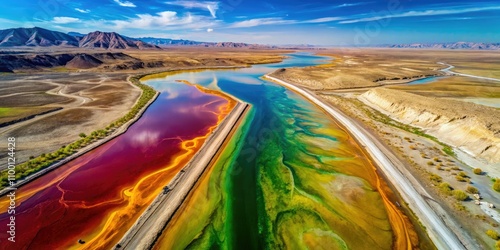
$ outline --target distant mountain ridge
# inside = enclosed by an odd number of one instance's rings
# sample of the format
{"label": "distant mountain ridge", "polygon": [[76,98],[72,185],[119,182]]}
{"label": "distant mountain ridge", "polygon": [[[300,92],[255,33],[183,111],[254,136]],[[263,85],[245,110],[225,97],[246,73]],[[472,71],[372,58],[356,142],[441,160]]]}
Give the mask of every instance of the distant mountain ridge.
{"label": "distant mountain ridge", "polygon": [[136,38],[146,43],[158,46],[173,46],[177,45],[186,46],[197,46],[207,44],[214,44],[212,43],[200,42],[188,40],[178,39],[161,38],[147,37],[142,37],[140,38]]}
{"label": "distant mountain ridge", "polygon": [[37,27],[32,28],[16,28],[0,30],[0,47],[38,46],[42,47],[57,46],[63,46],[84,48],[121,49],[160,49],[160,46],[164,47],[171,46],[195,46],[208,47],[231,48],[268,48],[275,47],[265,45],[241,43],[229,42],[202,42],[179,39],[157,38],[152,37],[134,38],[124,36],[114,32],[105,32],[97,31],[86,34],[82,34],[77,32],[69,32],[66,34],[61,32],[49,30]]}
{"label": "distant mountain ridge", "polygon": [[500,43],[485,43],[465,42],[457,42],[453,43],[420,43],[404,44],[400,44],[384,45],[380,47],[399,48],[411,48],[434,49],[457,49],[480,50],[500,50]]}
{"label": "distant mountain ridge", "polygon": [[0,47],[25,46],[78,46],[78,40],[74,37],[64,33],[45,29],[37,27],[32,28],[11,28],[13,29],[0,30]]}
{"label": "distant mountain ridge", "polygon": [[152,45],[139,40],[122,36],[117,33],[113,32],[104,32],[96,31],[88,34],[83,37],[79,42],[79,47],[84,48],[93,48],[116,49],[153,49],[155,48],[160,49],[156,45]]}
{"label": "distant mountain ridge", "polygon": [[114,49],[159,49],[159,47],[154,45],[148,44],[139,40],[122,36],[114,32],[102,32],[98,31],[92,32],[86,35],[74,32],[71,32],[67,34],[61,32],[49,30],[37,27],[32,28],[15,28],[3,30],[0,30],[0,47],[11,47],[26,46],[39,47],[62,46],[68,47],[91,48]]}

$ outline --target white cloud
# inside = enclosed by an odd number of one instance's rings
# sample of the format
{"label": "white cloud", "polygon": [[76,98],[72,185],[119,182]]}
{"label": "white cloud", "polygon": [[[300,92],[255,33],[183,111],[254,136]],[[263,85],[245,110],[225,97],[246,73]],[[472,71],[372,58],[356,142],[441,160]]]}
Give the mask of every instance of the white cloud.
{"label": "white cloud", "polygon": [[54,17],[52,21],[52,23],[58,24],[62,24],[73,23],[80,22],[80,19],[71,17]]}
{"label": "white cloud", "polygon": [[216,18],[216,13],[219,7],[219,3],[218,2],[208,1],[175,1],[173,2],[166,2],[166,4],[179,6],[183,7],[187,9],[197,9],[208,10],[213,18]]}
{"label": "white cloud", "polygon": [[294,20],[287,20],[280,18],[272,17],[270,18],[261,18],[251,19],[234,23],[229,26],[231,28],[242,28],[259,26],[263,25],[267,25],[288,24],[292,24],[297,22]]}
{"label": "white cloud", "polygon": [[133,3],[129,1],[113,0],[113,1],[123,7],[135,7],[137,6]]}
{"label": "white cloud", "polygon": [[75,8],[75,10],[81,13],[90,13],[90,10],[89,9],[85,9]]}
{"label": "white cloud", "polygon": [[215,31],[211,28],[209,28],[208,27],[207,32],[210,32],[208,33]]}
{"label": "white cloud", "polygon": [[320,18],[308,20],[302,21],[302,23],[322,23],[336,21],[343,20],[346,18],[336,17],[322,17],[324,18]]}
{"label": "white cloud", "polygon": [[303,23],[305,24],[312,23],[310,24],[319,23],[323,23],[342,20],[346,18],[336,17],[326,17],[301,21],[297,20],[290,20],[284,19],[280,17],[272,17],[270,18],[263,18],[251,19],[243,21],[235,22],[230,25],[229,24],[229,28],[242,28],[259,26],[266,25],[276,25],[295,24],[299,24]]}
{"label": "white cloud", "polygon": [[124,29],[131,28],[135,29],[139,28],[144,29],[165,29],[169,27],[177,29],[184,29],[188,28],[195,29],[207,28],[215,25],[215,22],[209,18],[205,16],[194,15],[189,13],[185,16],[181,16],[177,15],[177,12],[171,11],[163,11],[165,12],[160,12],[155,15],[147,14],[137,14],[137,18],[131,18],[127,20],[117,20],[111,21],[116,29]]}
{"label": "white cloud", "polygon": [[362,18],[342,21],[338,23],[344,24],[375,21],[384,19],[395,18],[410,17],[427,16],[446,15],[459,14],[463,13],[483,11],[492,10],[500,10],[500,6],[493,6],[489,7],[466,8],[462,9],[449,9],[435,10],[415,11],[403,12],[405,13],[392,14],[377,16]]}

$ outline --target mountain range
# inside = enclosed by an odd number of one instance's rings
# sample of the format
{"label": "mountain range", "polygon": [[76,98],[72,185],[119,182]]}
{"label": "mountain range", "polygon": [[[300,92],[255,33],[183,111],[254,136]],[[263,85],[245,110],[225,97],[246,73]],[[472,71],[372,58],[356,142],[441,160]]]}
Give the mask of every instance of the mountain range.
{"label": "mountain range", "polygon": [[0,30],[0,47],[31,46],[40,46],[44,47],[53,46],[88,48],[119,49],[158,49],[160,47],[146,43],[139,40],[122,36],[114,32],[103,32],[97,31],[89,33],[85,35],[77,33],[66,34],[61,32],[49,30],[37,27],[32,28],[17,28],[2,30]]}
{"label": "mountain range", "polygon": [[[253,44],[230,42],[205,42],[177,39],[147,37],[135,38],[127,37],[114,32],[105,32],[97,31],[84,34],[74,32],[64,33],[45,29],[38,27],[32,28],[15,28],[0,30],[0,47],[17,47],[21,46],[42,47],[58,46],[63,47],[75,47],[91,49],[95,48],[116,50],[123,49],[137,49],[141,50],[148,49],[161,49],[161,47],[178,46],[195,46],[206,47],[229,48],[248,48],[252,49],[259,48],[277,48],[277,46],[272,46]],[[398,48],[439,49],[459,49],[482,50],[500,50],[500,43],[485,43],[463,42],[457,42],[455,43],[427,43],[397,44],[374,46],[375,47]],[[309,44],[306,48],[312,48]]]}
{"label": "mountain range", "polygon": [[0,30],[0,47],[16,47],[20,46],[43,47],[56,46],[85,48],[118,49],[160,49],[160,47],[173,46],[195,46],[210,47],[233,48],[269,48],[269,46],[264,45],[240,43],[228,42],[200,42],[188,40],[181,40],[161,38],[146,37],[142,38],[132,38],[124,36],[114,32],[103,32],[99,31],[91,32],[87,34],[83,34],[75,32],[70,32],[66,34],[61,32],[49,30],[38,27],[32,28],[16,28]]}
{"label": "mountain range", "polygon": [[485,43],[463,42],[457,42],[453,43],[421,43],[405,44],[401,44],[383,45],[379,47],[398,48],[407,48],[430,49],[457,49],[480,50],[500,50],[500,43]]}

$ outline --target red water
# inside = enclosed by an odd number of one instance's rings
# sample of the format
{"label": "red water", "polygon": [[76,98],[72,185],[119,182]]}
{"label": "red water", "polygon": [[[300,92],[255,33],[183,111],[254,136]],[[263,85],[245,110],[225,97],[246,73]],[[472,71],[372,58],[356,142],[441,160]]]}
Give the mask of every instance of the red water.
{"label": "red water", "polygon": [[[74,247],[82,247],[90,249],[112,248],[161,190],[201,146],[205,138],[232,107],[232,103],[222,97],[202,92],[194,87],[179,83],[170,85],[148,109],[140,120],[130,127],[127,132],[79,158],[39,178],[16,191],[17,206],[16,210],[16,243],[7,242],[7,224],[10,215],[6,213],[8,205],[7,196],[0,199],[0,249],[64,249]],[[78,244],[79,239],[85,240],[84,244]]]}

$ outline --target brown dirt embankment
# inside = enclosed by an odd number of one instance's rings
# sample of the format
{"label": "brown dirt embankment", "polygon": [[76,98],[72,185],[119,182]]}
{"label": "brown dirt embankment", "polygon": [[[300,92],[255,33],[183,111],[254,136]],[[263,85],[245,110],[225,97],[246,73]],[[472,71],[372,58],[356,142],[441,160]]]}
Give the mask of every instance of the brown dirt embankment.
{"label": "brown dirt embankment", "polygon": [[427,133],[452,146],[459,148],[475,157],[482,159],[490,163],[496,163],[500,162],[500,110],[493,108],[459,101],[440,98],[427,97],[396,90],[384,88],[378,88],[367,91],[358,98],[368,105],[388,115],[392,118],[404,123],[423,128]]}

